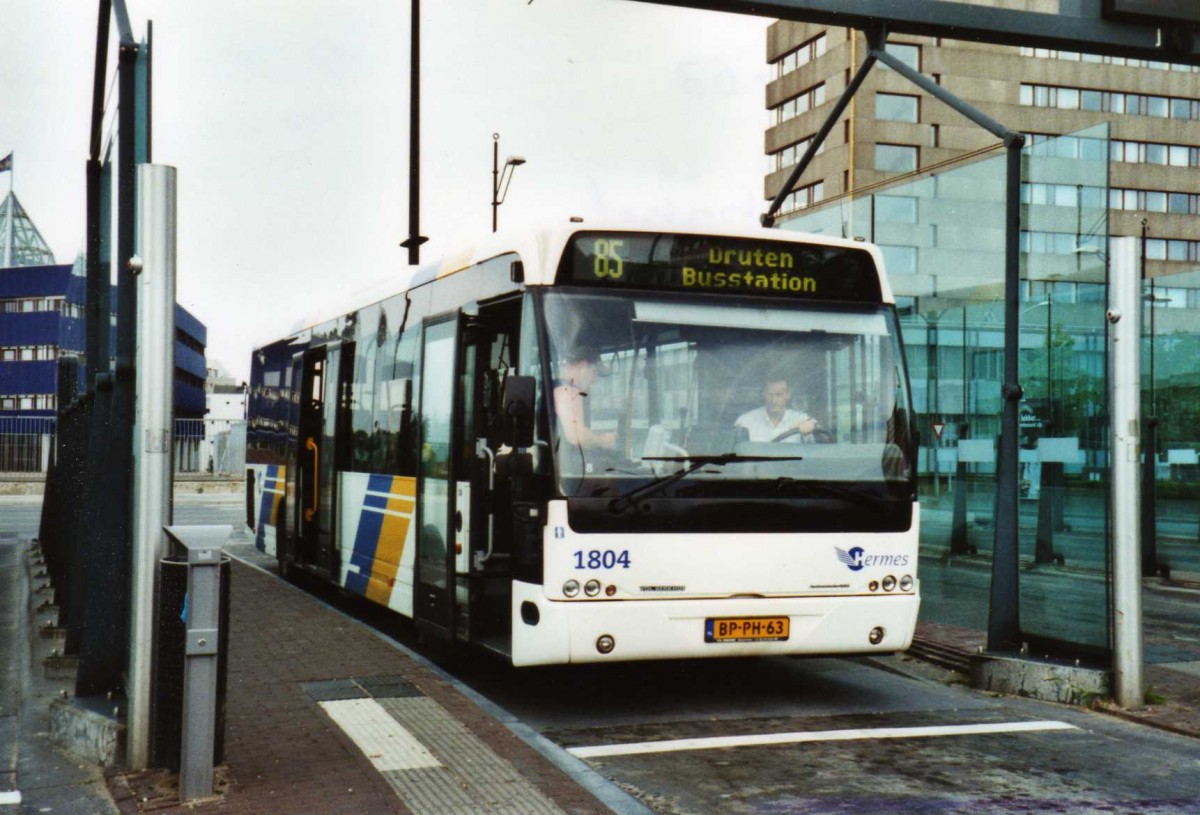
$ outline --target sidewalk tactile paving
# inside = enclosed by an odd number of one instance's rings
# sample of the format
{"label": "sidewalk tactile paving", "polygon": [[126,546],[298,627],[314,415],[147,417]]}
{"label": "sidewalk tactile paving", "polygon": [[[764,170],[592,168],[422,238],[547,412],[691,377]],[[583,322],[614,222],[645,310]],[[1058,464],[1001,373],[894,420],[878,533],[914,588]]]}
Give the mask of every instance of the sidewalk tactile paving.
{"label": "sidewalk tactile paving", "polygon": [[385,772],[384,777],[393,787],[415,815],[473,815],[485,811],[478,800],[464,787],[457,775],[445,767],[416,770]]}
{"label": "sidewalk tactile paving", "polygon": [[[454,779],[451,785],[468,795],[474,808],[465,811],[508,813],[523,815],[562,813],[561,809],[543,796],[505,761],[431,699],[423,698],[381,699],[378,704],[440,758]],[[409,776],[403,773],[388,773],[389,781],[399,788],[407,804],[414,806],[412,795],[425,796],[423,776]],[[436,783],[447,784],[444,778]],[[432,813],[444,810],[426,810]]]}
{"label": "sidewalk tactile paving", "polygon": [[389,715],[375,699],[347,699],[322,702],[321,706],[326,712],[350,737],[376,768],[383,772],[399,770],[423,769],[442,766],[440,761],[394,717]]}

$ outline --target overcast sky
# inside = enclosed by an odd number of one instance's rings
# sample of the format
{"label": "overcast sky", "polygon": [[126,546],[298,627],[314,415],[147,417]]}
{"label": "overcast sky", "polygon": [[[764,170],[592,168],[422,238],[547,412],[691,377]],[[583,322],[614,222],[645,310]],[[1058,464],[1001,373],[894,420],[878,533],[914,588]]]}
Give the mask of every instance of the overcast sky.
{"label": "overcast sky", "polygon": [[[409,7],[394,0],[127,0],[138,40],[154,21],[154,162],[178,167],[178,301],[208,326],[208,356],[241,380],[248,376],[250,348],[354,301],[354,293],[388,277],[401,288],[408,278],[407,253],[397,245],[407,236]],[[766,19],[615,0],[426,0],[422,5],[422,205],[423,263],[485,234],[491,227],[492,133],[500,132],[500,156],[524,155],[500,212],[501,228],[561,221],[571,216],[694,217],[752,226],[765,208],[762,198]],[[3,4],[5,43],[0,53],[0,157],[14,152],[16,193],[61,263],[70,263],[85,244],[85,184],[97,3],[92,0],[7,0]],[[0,173],[0,196],[9,179]]]}

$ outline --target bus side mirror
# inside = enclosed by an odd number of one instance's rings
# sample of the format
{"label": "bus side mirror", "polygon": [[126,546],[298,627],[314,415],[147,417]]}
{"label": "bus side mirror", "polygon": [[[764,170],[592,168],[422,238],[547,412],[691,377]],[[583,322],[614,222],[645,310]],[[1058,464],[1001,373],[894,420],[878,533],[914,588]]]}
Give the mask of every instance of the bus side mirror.
{"label": "bus side mirror", "polygon": [[533,408],[536,390],[536,379],[531,376],[510,376],[505,379],[503,394],[503,411],[507,440],[513,448],[523,448],[532,446],[534,439],[534,413]]}

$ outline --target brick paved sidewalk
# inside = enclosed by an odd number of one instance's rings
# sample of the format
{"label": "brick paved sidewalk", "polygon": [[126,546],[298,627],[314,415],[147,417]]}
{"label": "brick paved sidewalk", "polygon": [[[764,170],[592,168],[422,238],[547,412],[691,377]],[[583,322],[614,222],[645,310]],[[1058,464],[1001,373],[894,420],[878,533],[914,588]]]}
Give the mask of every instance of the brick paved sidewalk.
{"label": "brick paved sidewalk", "polygon": [[[274,577],[235,561],[232,568],[230,642],[224,767],[218,769],[218,798],[189,806],[178,804],[177,777],[158,771],[131,774],[111,773],[108,782],[122,813],[253,813],[257,815],[328,815],[420,812],[420,807],[402,802],[395,781],[384,776],[321,707],[304,684],[348,678],[389,677],[398,686],[410,686],[444,711],[472,737],[506,762],[511,776],[566,813],[600,813],[609,811],[583,788],[446,681],[369,630],[320,604],[316,599]],[[460,797],[471,794],[472,779],[484,776],[466,772],[455,776],[463,789],[451,791]],[[535,808],[480,806],[458,811],[529,812]]]}

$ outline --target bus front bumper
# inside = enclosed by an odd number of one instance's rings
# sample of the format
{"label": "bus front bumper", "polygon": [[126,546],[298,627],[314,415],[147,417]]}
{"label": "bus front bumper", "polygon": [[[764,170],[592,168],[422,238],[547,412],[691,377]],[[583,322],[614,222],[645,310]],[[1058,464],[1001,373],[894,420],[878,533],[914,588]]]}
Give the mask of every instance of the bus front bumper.
{"label": "bus front bumper", "polygon": [[[865,596],[784,597],[552,601],[546,598],[540,585],[514,582],[512,612],[512,661],[515,666],[637,660],[778,655],[820,655],[890,653],[907,649],[911,643],[919,606],[919,583],[914,593]],[[721,621],[771,620],[788,619],[787,639],[706,640],[706,633]]]}

